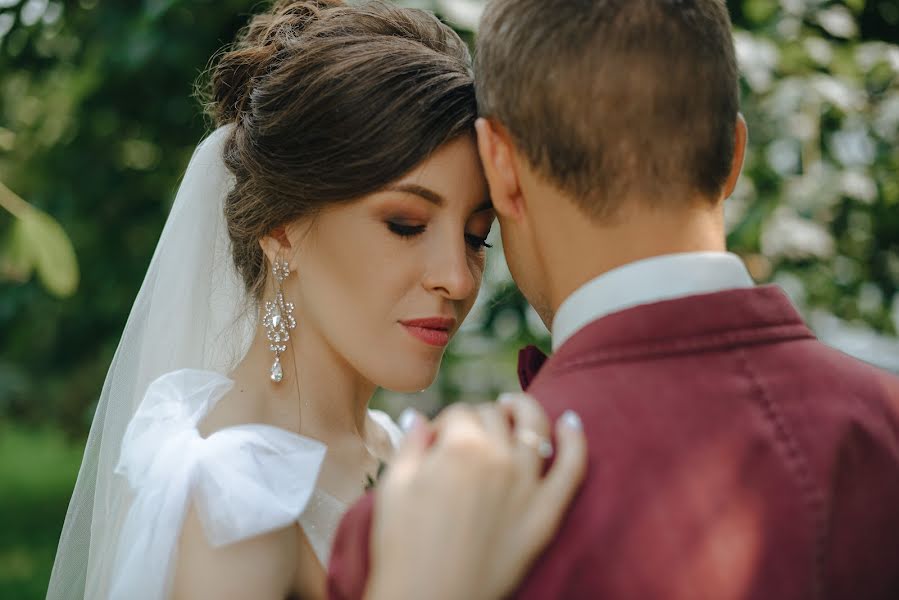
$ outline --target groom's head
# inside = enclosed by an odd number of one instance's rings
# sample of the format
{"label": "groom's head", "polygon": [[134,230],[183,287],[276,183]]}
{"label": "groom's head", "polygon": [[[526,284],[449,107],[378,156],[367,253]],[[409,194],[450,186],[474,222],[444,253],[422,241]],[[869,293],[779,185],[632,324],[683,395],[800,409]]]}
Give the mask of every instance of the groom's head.
{"label": "groom's head", "polygon": [[[488,121],[479,123],[481,149],[514,275],[531,301],[541,304],[540,290],[528,290],[528,273],[535,273],[541,227],[549,227],[551,211],[573,209],[585,221],[606,225],[650,211],[656,214],[704,205],[715,208],[733,188],[741,161],[745,131],[738,117],[738,76],[729,17],[724,0],[491,0],[482,17],[476,59],[476,77],[480,112]],[[556,206],[538,206],[548,189]]]}

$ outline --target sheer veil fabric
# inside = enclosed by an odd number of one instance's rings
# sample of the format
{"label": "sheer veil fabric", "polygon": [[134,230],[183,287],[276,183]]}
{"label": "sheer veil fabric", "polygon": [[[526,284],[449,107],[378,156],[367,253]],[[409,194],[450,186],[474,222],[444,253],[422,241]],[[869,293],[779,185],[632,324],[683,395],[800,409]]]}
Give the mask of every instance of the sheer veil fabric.
{"label": "sheer veil fabric", "polygon": [[[198,146],[189,164],[145,278],[132,309],[100,395],[74,493],[68,509],[47,595],[48,599],[108,598],[115,567],[115,548],[127,520],[132,496],[127,465],[116,472],[126,432],[151,382],[174,370],[189,369],[228,374],[248,350],[259,317],[233,264],[223,211],[224,200],[234,180],[223,163],[222,153],[233,126],[218,128]],[[307,462],[313,466],[316,453],[325,451],[312,444]],[[219,392],[226,383],[213,381],[205,389]]]}

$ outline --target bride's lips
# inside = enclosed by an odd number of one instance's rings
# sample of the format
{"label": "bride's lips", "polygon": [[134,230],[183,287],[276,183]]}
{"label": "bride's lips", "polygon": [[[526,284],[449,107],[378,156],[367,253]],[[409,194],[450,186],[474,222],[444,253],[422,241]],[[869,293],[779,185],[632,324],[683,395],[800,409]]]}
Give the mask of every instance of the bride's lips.
{"label": "bride's lips", "polygon": [[450,341],[451,335],[456,323],[456,319],[441,317],[433,317],[431,318],[417,319],[401,321],[400,322],[410,334],[427,344],[438,347],[445,347]]}

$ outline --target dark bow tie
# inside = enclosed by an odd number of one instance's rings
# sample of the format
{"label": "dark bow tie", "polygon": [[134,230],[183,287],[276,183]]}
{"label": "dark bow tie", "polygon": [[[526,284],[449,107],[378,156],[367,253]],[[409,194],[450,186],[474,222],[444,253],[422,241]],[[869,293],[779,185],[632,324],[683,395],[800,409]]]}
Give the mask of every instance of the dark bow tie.
{"label": "dark bow tie", "polygon": [[520,350],[518,360],[518,374],[522,389],[526,391],[548,358],[537,346],[530,345]]}

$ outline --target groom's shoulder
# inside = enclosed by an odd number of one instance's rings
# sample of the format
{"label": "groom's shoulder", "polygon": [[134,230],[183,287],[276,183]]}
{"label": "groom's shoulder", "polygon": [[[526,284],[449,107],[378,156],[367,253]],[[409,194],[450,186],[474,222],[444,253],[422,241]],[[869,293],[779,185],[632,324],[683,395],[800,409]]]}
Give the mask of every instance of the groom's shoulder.
{"label": "groom's shoulder", "polygon": [[[899,474],[899,378],[831,348],[809,335],[795,335],[787,331],[783,339],[752,340],[711,348],[668,353],[636,352],[624,360],[569,361],[565,368],[553,368],[552,359],[527,391],[536,397],[553,420],[570,408],[582,417],[593,462],[587,487],[635,488],[634,494],[678,473],[705,469],[702,457],[717,456],[757,468],[749,476],[797,487],[806,487],[803,477],[821,487],[829,486],[842,454],[862,447],[887,459],[881,465],[894,480]],[[866,470],[853,467],[847,473],[853,477]]]}
{"label": "groom's shoulder", "polygon": [[[749,411],[770,403],[772,410],[785,410],[790,418],[851,418],[862,408],[879,416],[899,414],[899,384],[897,378],[850,357],[818,341],[783,292],[773,285],[689,297],[636,307],[593,322],[567,341],[542,367],[527,390],[539,399],[552,417],[570,408],[595,415],[598,423],[615,423],[620,432],[649,427],[660,421],[677,425],[704,421],[719,426],[722,420],[733,420],[736,406]],[[741,421],[738,426],[748,426],[753,422]]]}
{"label": "groom's shoulder", "polygon": [[[899,502],[899,380],[827,347],[808,335],[767,343],[735,344],[710,352],[635,355],[628,360],[584,362],[580,367],[543,371],[531,389],[553,419],[567,409],[577,410],[585,424],[590,460],[587,479],[552,548],[539,560],[520,597],[628,597],[695,597],[693,583],[702,580],[715,597],[731,597],[727,588],[745,574],[773,597],[812,597],[816,585],[838,585],[824,568],[857,580],[865,569],[874,573],[871,584],[883,583],[884,574],[899,567],[899,543],[887,539],[899,535],[899,517],[888,506]],[[831,564],[815,567],[821,556]]]}

